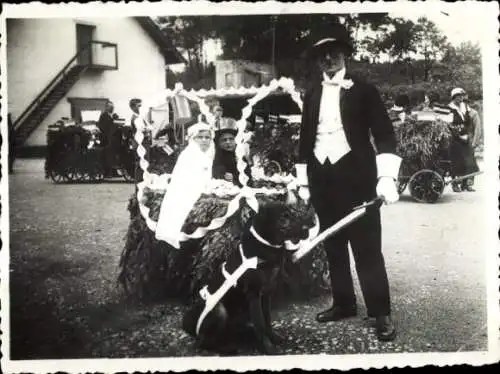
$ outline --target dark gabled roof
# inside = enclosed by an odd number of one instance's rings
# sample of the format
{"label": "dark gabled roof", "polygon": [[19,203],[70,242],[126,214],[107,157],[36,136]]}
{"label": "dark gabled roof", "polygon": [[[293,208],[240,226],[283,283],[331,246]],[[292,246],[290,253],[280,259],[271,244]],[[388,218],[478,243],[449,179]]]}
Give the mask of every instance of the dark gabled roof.
{"label": "dark gabled roof", "polygon": [[140,25],[143,29],[152,39],[158,46],[161,52],[165,59],[166,64],[187,63],[187,62],[177,49],[172,43],[170,39],[165,35],[154,21],[149,17],[133,17]]}

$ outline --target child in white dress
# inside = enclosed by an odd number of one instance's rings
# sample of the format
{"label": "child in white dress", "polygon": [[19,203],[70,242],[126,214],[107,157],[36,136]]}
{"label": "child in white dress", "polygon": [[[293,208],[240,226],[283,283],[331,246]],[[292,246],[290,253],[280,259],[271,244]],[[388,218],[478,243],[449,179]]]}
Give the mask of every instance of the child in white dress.
{"label": "child in white dress", "polygon": [[212,166],[215,152],[214,147],[212,127],[204,123],[200,122],[188,128],[188,145],[184,151],[180,154],[172,173],[170,182],[168,186],[164,199],[162,203],[155,235],[157,239],[165,241],[176,248],[180,248],[180,236],[183,224],[192,208],[201,195],[212,178]]}

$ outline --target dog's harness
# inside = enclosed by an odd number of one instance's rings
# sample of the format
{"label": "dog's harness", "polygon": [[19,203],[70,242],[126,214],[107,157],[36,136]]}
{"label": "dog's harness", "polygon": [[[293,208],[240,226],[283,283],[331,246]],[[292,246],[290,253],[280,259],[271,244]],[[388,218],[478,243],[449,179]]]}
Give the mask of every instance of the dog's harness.
{"label": "dog's harness", "polygon": [[[266,261],[256,256],[249,258],[245,257],[242,244],[241,243],[238,247],[242,261],[240,265],[233,273],[229,273],[225,268],[226,262],[222,264],[221,269],[225,279],[221,286],[212,294],[208,291],[208,287],[206,284],[199,292],[200,296],[205,302],[205,306],[198,319],[196,330],[197,336],[204,320],[217,304],[232,287],[236,287],[238,280],[250,269],[256,269],[259,264]],[[282,245],[273,245],[259,235],[252,226],[249,231],[256,240],[265,245],[274,248],[282,248]]]}
{"label": "dog's harness", "polygon": [[249,231],[259,242],[267,246],[274,248],[280,248],[283,246],[279,245],[274,245],[270,243],[259,235],[255,230],[256,229],[252,226],[251,226]]}

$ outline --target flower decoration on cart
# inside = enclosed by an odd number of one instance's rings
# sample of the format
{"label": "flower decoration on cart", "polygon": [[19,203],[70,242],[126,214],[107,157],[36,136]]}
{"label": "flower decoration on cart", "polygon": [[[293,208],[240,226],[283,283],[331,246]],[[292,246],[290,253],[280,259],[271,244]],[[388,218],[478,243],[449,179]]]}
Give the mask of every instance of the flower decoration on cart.
{"label": "flower decoration on cart", "polygon": [[[229,217],[235,214],[240,208],[240,203],[243,199],[254,212],[258,212],[259,204],[256,195],[264,195],[268,196],[290,194],[297,188],[296,180],[291,176],[276,176],[270,180],[279,180],[285,184],[287,188],[253,188],[249,186],[249,178],[245,172],[246,162],[244,158],[247,149],[246,145],[251,133],[246,131],[247,121],[252,114],[253,107],[261,100],[273,92],[280,89],[289,94],[298,106],[302,110],[302,101],[292,79],[283,77],[278,80],[272,80],[269,85],[258,87],[218,90],[218,95],[253,94],[248,103],[242,110],[242,116],[236,123],[238,131],[235,139],[237,167],[242,188],[234,186],[229,187],[226,182],[212,180],[204,193],[209,195],[231,197],[226,213],[222,216],[213,218],[208,226],[198,228],[190,234],[181,232],[178,238],[179,242],[203,238],[208,232],[221,228]],[[147,150],[143,144],[145,137],[145,121],[136,121],[141,124],[137,129],[135,137],[139,159],[139,165],[143,172],[143,180],[137,184],[137,199],[139,203],[139,209],[150,231],[156,232],[158,222],[150,218],[150,210],[144,202],[145,190],[164,190],[168,190],[170,175],[166,174],[159,175],[148,171],[149,163],[146,158]],[[173,90],[166,90],[155,98],[144,103],[145,110],[160,105],[170,98],[183,97],[198,104],[201,113],[198,117],[198,123],[205,123],[214,128],[215,118],[203,98],[213,94],[214,90],[186,91],[181,83],[177,83]],[[290,241],[285,242],[288,249],[296,250],[304,243],[309,241],[319,233],[319,221],[316,216],[314,225],[309,230],[308,238],[300,240],[297,244]]]}

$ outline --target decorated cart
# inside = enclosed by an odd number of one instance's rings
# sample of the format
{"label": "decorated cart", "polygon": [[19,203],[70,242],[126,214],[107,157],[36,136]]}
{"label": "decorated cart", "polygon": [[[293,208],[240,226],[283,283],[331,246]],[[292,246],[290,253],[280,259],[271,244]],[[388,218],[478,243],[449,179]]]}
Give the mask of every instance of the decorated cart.
{"label": "decorated cart", "polygon": [[[225,113],[237,117],[237,113],[231,113],[235,108],[231,103],[240,102],[241,113],[237,122],[236,151],[241,189],[225,181],[212,181],[192,208],[183,226],[178,250],[154,235],[158,226],[158,217],[163,198],[168,191],[170,175],[162,170],[161,151],[153,156],[144,142],[144,133],[139,129],[136,134],[137,149],[144,180],[137,185],[137,193],[130,198],[128,209],[131,218],[125,247],[121,255],[119,282],[128,295],[144,301],[163,299],[170,297],[188,301],[195,297],[206,283],[209,275],[220,270],[229,253],[239,246],[242,229],[248,221],[261,207],[271,204],[277,205],[285,218],[279,228],[286,239],[287,249],[296,250],[318,235],[319,223],[311,206],[298,199],[295,191],[295,178],[290,172],[293,163],[291,159],[279,165],[279,171],[270,177],[264,168],[265,161],[253,166],[251,180],[243,171],[246,166],[243,156],[248,148],[248,141],[252,137],[252,153],[260,161],[269,157],[270,144],[255,141],[265,138],[265,122],[269,123],[269,114],[273,115],[274,108],[267,114],[261,101],[269,97],[282,97],[286,95],[295,103],[294,113],[300,111],[302,104],[300,96],[291,79],[283,78],[263,87],[212,91],[186,91],[180,84],[173,90],[167,90],[144,105],[152,107],[160,106],[171,97],[182,96],[198,104],[200,112],[199,119],[211,124],[214,120],[206,101],[215,98],[224,105]],[[283,263],[275,285],[275,299],[285,300],[293,296],[310,298],[329,289],[328,265],[323,251],[317,250],[298,263],[289,258]],[[288,137],[290,144],[296,144],[296,138]],[[289,121],[285,125],[297,126],[296,122]],[[261,123],[256,116],[264,119]]]}
{"label": "decorated cart", "polygon": [[[62,120],[50,126],[47,132],[47,151],[45,163],[45,177],[51,179],[56,183],[79,182],[99,182],[104,180],[103,158],[104,154],[101,134],[94,122],[85,122],[78,124],[69,120]],[[132,142],[132,130],[129,126],[119,125],[116,134],[118,147],[113,164],[113,168],[118,175],[129,181],[134,181],[134,163],[135,153]]]}
{"label": "decorated cart", "polygon": [[398,183],[398,188],[400,195],[407,187],[412,198],[419,202],[434,203],[439,200],[448,184],[455,182],[480,174],[479,172],[459,177],[451,178],[452,161],[449,155],[449,151],[451,139],[451,134],[448,123],[431,112],[416,112],[403,123],[396,126],[395,130],[398,143],[398,154],[403,158]]}

